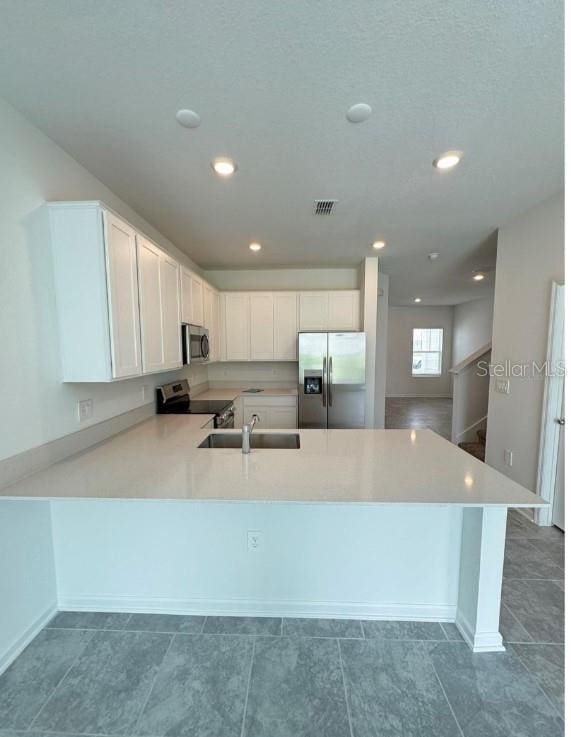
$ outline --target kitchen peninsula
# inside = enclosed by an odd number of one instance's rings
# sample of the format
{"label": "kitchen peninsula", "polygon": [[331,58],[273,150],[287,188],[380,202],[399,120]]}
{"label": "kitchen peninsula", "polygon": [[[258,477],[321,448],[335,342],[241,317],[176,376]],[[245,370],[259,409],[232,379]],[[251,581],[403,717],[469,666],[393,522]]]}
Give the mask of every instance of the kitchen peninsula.
{"label": "kitchen peninsula", "polygon": [[474,652],[504,649],[498,629],[507,508],[544,506],[541,499],[428,430],[299,430],[299,449],[253,449],[248,456],[233,448],[198,448],[212,430],[203,427],[208,417],[158,415],[104,442],[0,491],[0,505],[50,504],[57,583],[57,606],[63,609],[242,615],[306,616],[454,621]]}

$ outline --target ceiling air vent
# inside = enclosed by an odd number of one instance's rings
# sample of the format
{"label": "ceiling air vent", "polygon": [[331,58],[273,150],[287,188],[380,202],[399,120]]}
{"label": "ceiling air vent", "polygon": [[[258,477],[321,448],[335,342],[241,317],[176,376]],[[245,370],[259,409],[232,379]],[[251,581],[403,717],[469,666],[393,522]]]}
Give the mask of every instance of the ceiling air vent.
{"label": "ceiling air vent", "polygon": [[315,204],[314,215],[329,215],[333,214],[334,207],[338,200],[332,199],[321,199],[315,200]]}

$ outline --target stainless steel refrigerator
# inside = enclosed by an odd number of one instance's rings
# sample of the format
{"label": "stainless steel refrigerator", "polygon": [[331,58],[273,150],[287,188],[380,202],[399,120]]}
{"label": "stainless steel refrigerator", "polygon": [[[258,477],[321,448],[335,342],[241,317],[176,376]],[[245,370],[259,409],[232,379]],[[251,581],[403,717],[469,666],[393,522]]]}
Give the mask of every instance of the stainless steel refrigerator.
{"label": "stainless steel refrigerator", "polygon": [[365,334],[361,332],[300,332],[298,336],[298,408],[299,428],[363,428],[365,424],[365,361],[366,345]]}

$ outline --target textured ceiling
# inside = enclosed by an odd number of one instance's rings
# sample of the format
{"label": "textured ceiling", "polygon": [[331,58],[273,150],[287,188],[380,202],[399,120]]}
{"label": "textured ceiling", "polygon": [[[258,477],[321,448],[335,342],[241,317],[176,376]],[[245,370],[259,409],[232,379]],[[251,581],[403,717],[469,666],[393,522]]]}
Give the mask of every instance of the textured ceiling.
{"label": "textured ceiling", "polygon": [[[0,0],[0,93],[204,268],[355,265],[371,252],[370,241],[381,238],[388,242],[382,254],[383,269],[391,276],[391,303],[406,303],[419,293],[427,304],[455,303],[483,295],[490,283],[473,284],[471,269],[492,265],[494,248],[489,236],[500,225],[563,187],[563,3],[556,0],[389,0],[187,1],[105,0],[95,2]],[[460,148],[466,155],[458,170],[441,175],[430,164],[438,152]],[[216,155],[229,155],[239,163],[238,173],[228,182],[214,177],[208,162]],[[359,126],[348,123],[343,115],[351,104],[363,101],[373,106],[373,117]],[[175,123],[174,113],[185,106],[199,111],[203,121],[199,129],[187,130]],[[339,199],[335,216],[313,217],[312,201],[320,196]],[[264,248],[255,256],[246,247],[255,238]],[[442,254],[436,263],[428,263],[427,254],[434,249]]]}

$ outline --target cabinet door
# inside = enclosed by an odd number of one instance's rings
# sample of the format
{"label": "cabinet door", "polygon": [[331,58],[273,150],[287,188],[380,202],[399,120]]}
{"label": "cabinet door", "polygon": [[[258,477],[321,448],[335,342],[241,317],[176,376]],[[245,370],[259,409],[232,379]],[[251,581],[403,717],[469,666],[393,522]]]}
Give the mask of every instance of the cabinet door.
{"label": "cabinet door", "polygon": [[226,360],[230,361],[235,360],[250,360],[250,347],[249,324],[250,313],[249,308],[249,294],[239,293],[227,293],[225,296],[225,323],[226,345]]}
{"label": "cabinet door", "polygon": [[297,331],[298,327],[297,306],[297,295],[294,293],[276,293],[274,296],[274,360],[296,360],[297,356]]}
{"label": "cabinet door", "polygon": [[329,330],[359,330],[359,322],[360,292],[357,290],[343,290],[337,291],[329,292],[328,327]]}
{"label": "cabinet door", "polygon": [[161,253],[160,260],[161,311],[163,350],[163,369],[168,370],[182,366],[180,318],[180,297],[179,264],[165,253]]}
{"label": "cabinet door", "polygon": [[139,316],[136,239],[135,232],[130,226],[109,212],[104,212],[107,283],[110,326],[112,377],[119,378],[140,375],[142,371]]}
{"label": "cabinet door", "polygon": [[269,414],[269,427],[273,429],[292,429],[297,428],[297,407],[271,407]]}
{"label": "cabinet door", "polygon": [[299,294],[299,331],[320,330],[327,330],[329,325],[328,316],[328,292],[303,292]]}
{"label": "cabinet door", "polygon": [[162,252],[154,244],[137,234],[140,314],[143,371],[147,373],[161,370],[164,364],[161,293],[161,262]]}
{"label": "cabinet door", "polygon": [[180,270],[181,305],[181,322],[186,323],[192,323],[192,283],[193,273],[181,265]]}
{"label": "cabinet door", "polygon": [[200,326],[205,326],[204,318],[203,289],[203,284],[202,280],[192,273],[191,280],[191,291],[192,313],[192,318],[191,320],[192,324]]}
{"label": "cabinet door", "polygon": [[212,327],[210,331],[210,361],[215,362],[220,360],[220,336],[221,332],[220,319],[220,294],[215,290],[213,290],[213,304]]}
{"label": "cabinet door", "polygon": [[254,293],[250,295],[250,343],[251,347],[250,358],[253,360],[273,360],[274,356],[274,299],[272,294]]}

